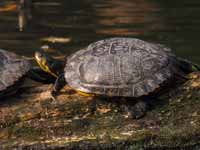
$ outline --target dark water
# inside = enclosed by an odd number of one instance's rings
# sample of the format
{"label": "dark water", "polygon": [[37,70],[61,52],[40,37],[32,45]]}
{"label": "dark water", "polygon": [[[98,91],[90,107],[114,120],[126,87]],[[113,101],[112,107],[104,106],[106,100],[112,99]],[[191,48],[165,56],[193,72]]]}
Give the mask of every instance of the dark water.
{"label": "dark water", "polygon": [[[163,0],[44,0],[33,0],[31,14],[32,18],[22,33],[19,31],[18,20],[18,10],[6,11],[0,10],[0,48],[7,49],[26,56],[32,56],[34,51],[39,49],[43,45],[48,45],[55,50],[57,55],[64,53],[69,54],[86,46],[90,43],[94,41],[109,37],[119,36],[134,37],[167,45],[173,49],[177,55],[187,58],[200,64],[200,0],[175,0],[171,1]],[[72,41],[64,42],[54,42],[45,40],[43,39],[49,37],[53,37],[69,39]],[[5,5],[15,4],[17,1],[7,0],[0,0],[0,7],[5,7]]]}

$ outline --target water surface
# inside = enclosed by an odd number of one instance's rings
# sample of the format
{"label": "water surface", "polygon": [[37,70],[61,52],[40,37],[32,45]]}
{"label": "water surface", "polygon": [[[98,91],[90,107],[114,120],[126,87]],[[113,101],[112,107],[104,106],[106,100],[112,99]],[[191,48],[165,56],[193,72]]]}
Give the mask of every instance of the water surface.
{"label": "water surface", "polygon": [[[43,45],[48,45],[55,50],[55,55],[67,54],[67,55],[86,46],[91,42],[110,37],[134,37],[150,41],[164,44],[172,48],[177,55],[191,60],[200,63],[200,14],[200,0],[175,0],[171,1],[157,0],[80,0],[32,0],[32,7],[30,17],[32,18],[24,29],[23,31],[19,31],[18,18],[19,12],[16,8],[9,9],[1,9],[7,6],[16,4],[16,1],[12,0],[1,0],[0,5],[0,47],[17,53],[23,55],[31,57],[35,51],[39,49]],[[52,41],[47,39],[50,37],[69,39],[64,41]]]}

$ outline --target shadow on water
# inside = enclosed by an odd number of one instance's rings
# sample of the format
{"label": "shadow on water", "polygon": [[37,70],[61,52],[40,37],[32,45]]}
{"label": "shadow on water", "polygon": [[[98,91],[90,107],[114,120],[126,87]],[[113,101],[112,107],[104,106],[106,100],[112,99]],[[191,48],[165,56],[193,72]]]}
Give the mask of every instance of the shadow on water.
{"label": "shadow on water", "polygon": [[198,41],[200,37],[199,33],[200,17],[200,2],[197,0],[193,0],[189,1],[185,0],[166,1],[154,0],[102,0],[48,0],[46,1],[32,0],[31,19],[23,32],[19,32],[18,21],[18,13],[17,9],[8,11],[1,11],[1,8],[7,5],[16,4],[16,1],[10,0],[4,0],[0,2],[0,47],[6,49],[11,50],[23,55],[30,56],[43,45],[48,45],[56,51],[55,54],[65,53],[69,54],[86,46],[91,42],[108,37],[118,36],[135,37],[150,41],[166,44],[168,46],[173,48],[178,55],[200,63],[200,54],[199,50],[200,46]]}

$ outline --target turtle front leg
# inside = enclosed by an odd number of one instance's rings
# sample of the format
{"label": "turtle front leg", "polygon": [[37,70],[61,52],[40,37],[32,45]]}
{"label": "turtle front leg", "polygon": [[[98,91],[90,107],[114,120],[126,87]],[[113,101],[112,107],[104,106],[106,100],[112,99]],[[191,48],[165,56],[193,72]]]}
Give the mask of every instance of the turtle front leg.
{"label": "turtle front leg", "polygon": [[65,77],[64,78],[64,73],[60,74],[56,80],[54,86],[53,84],[53,88],[51,92],[52,98],[54,101],[55,99],[55,98],[58,93],[66,84]]}
{"label": "turtle front leg", "polygon": [[33,80],[39,82],[46,84],[53,83],[55,82],[56,78],[49,74],[45,72],[39,67],[34,67],[27,73],[27,77],[28,77]]}

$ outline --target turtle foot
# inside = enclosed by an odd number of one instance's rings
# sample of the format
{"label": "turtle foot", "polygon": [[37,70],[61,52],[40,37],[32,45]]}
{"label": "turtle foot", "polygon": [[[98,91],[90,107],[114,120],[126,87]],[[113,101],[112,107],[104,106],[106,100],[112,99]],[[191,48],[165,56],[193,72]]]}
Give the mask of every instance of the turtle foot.
{"label": "turtle foot", "polygon": [[134,105],[129,105],[125,104],[127,105],[122,105],[122,107],[121,107],[123,112],[125,113],[125,116],[135,119],[138,119],[142,117],[146,114],[147,108],[148,110],[147,103],[144,101],[139,101]]}
{"label": "turtle foot", "polygon": [[52,104],[57,104],[57,98],[56,100],[57,94],[57,92],[53,91],[55,90],[52,90],[50,96],[50,97],[52,100]]}

